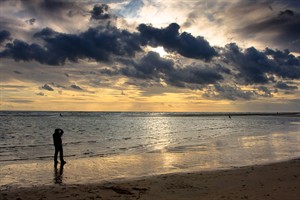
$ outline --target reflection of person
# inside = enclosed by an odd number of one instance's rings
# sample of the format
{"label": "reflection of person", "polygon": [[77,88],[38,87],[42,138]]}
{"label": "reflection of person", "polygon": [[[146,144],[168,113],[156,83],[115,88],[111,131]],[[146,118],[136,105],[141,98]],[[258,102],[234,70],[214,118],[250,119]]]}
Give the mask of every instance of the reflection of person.
{"label": "reflection of person", "polygon": [[61,165],[65,164],[66,163],[63,158],[63,153],[62,140],[61,138],[64,132],[62,129],[55,129],[55,131],[53,135],[53,140],[55,148],[54,159],[54,163],[56,166],[58,162],[57,160],[58,152],[60,153],[60,157]]}
{"label": "reflection of person", "polygon": [[58,171],[57,165],[55,165],[54,172],[54,180],[55,184],[62,184],[63,182],[63,166],[65,165],[60,165],[60,169]]}

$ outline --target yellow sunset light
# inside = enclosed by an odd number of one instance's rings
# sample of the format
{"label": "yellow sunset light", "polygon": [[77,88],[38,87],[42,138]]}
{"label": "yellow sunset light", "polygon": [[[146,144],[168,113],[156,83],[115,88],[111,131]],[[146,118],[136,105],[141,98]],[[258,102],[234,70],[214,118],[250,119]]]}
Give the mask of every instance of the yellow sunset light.
{"label": "yellow sunset light", "polygon": [[164,50],[165,49],[161,46],[155,48],[151,48],[150,50],[155,52],[159,54],[161,58],[162,57],[164,57],[169,54]]}

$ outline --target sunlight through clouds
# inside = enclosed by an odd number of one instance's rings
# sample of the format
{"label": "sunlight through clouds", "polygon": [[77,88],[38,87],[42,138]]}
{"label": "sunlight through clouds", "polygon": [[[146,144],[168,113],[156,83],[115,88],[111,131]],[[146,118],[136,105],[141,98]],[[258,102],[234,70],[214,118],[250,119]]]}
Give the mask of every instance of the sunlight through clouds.
{"label": "sunlight through clouds", "polygon": [[[252,110],[253,105],[266,111],[278,109],[284,111],[294,111],[299,99],[300,60],[299,55],[299,31],[300,21],[299,4],[293,1],[265,0],[256,3],[237,0],[231,1],[219,0],[207,1],[185,0],[178,1],[138,0],[76,1],[25,1],[17,0],[15,1],[0,1],[0,49],[1,105],[1,110],[28,109],[84,110],[171,111],[242,111]],[[279,107],[277,101],[284,104]]]}

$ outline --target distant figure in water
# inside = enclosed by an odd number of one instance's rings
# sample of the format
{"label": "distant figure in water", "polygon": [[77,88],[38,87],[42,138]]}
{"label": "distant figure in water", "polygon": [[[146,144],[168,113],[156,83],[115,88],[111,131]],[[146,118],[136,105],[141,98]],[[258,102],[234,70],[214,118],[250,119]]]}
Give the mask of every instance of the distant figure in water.
{"label": "distant figure in water", "polygon": [[63,116],[60,112],[60,117],[64,117]]}
{"label": "distant figure in water", "polygon": [[228,116],[230,120],[231,118],[230,114],[229,116]]}
{"label": "distant figure in water", "polygon": [[57,162],[58,152],[60,153],[60,157],[61,165],[64,165],[66,163],[63,158],[63,153],[62,140],[61,138],[64,132],[62,129],[55,129],[55,131],[53,135],[53,140],[55,148],[54,158],[54,162],[55,166],[57,165],[58,161]]}

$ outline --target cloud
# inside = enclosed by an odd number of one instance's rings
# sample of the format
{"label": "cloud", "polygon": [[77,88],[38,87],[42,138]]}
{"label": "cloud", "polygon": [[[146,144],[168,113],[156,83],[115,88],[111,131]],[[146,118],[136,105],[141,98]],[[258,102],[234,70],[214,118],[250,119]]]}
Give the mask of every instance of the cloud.
{"label": "cloud", "polygon": [[110,19],[111,17],[109,11],[109,6],[105,4],[98,4],[93,7],[92,11],[90,11],[91,15],[91,19],[96,20],[103,20]]}
{"label": "cloud", "polygon": [[271,72],[283,78],[295,79],[299,79],[300,77],[300,57],[296,57],[292,54],[291,54],[289,50],[281,51],[277,50],[273,50],[269,48],[266,48],[264,52],[269,58],[270,56],[273,62],[273,66]]}
{"label": "cloud", "polygon": [[48,84],[44,84],[41,88],[45,90],[52,91],[54,91],[54,89],[50,86]]}
{"label": "cloud", "polygon": [[174,62],[172,60],[166,59],[161,58],[158,53],[150,51],[143,57],[140,60],[136,62],[132,60],[123,60],[122,62],[127,65],[131,65],[133,67],[126,67],[121,69],[120,72],[124,75],[137,78],[146,79],[158,79],[160,75],[166,74],[169,71],[173,69]]}
{"label": "cloud", "polygon": [[193,88],[193,86],[188,85],[190,84],[194,84],[200,86],[198,87],[202,87],[209,84],[213,84],[219,81],[223,80],[223,76],[216,70],[212,68],[208,67],[204,67],[196,65],[197,66],[187,66],[183,68],[178,68],[175,70],[170,72],[167,77],[167,83],[168,83],[174,86],[181,87]]}
{"label": "cloud", "polygon": [[52,86],[59,88],[65,88],[65,86],[58,84],[57,84],[53,82],[49,84],[53,85]]}
{"label": "cloud", "polygon": [[280,11],[279,15],[277,16],[282,17],[290,17],[294,16],[294,12],[291,10],[286,10],[284,11]]}
{"label": "cloud", "polygon": [[[294,14],[294,12],[290,10],[285,10],[287,11],[280,12],[280,14],[279,15],[269,19],[255,23],[249,25],[242,28],[241,30],[244,35],[258,35],[267,34],[271,37],[273,37],[272,40],[275,44],[280,45],[287,44],[290,49],[296,51],[300,52],[299,51],[293,44],[295,42],[300,39],[300,14]],[[270,35],[273,33],[274,36]]]}
{"label": "cloud", "polygon": [[113,26],[98,28],[89,28],[88,30],[78,34],[69,34],[57,32],[49,28],[45,28],[34,34],[34,38],[39,38],[43,40],[43,46],[39,44],[35,43],[30,44],[24,41],[16,39],[12,42],[7,44],[5,49],[0,53],[0,57],[12,58],[17,61],[29,61],[34,60],[43,64],[54,65],[64,65],[67,61],[76,62],[80,59],[93,59],[97,61],[110,61],[112,56],[134,57],[135,53],[142,50],[141,45],[162,45],[167,51],[176,52],[186,57],[190,58],[203,59],[207,61],[217,54],[213,47],[210,46],[208,42],[201,37],[193,37],[192,35],[185,32],[179,34],[179,26],[176,24],[170,24],[166,29],[159,29],[141,24],[138,28],[141,34],[135,33],[131,33],[125,30],[120,30]]}
{"label": "cloud", "polygon": [[160,57],[158,53],[150,51],[143,57],[139,61],[129,60],[121,60],[127,66],[113,71],[106,69],[100,71],[105,74],[112,75],[121,74],[130,77],[141,79],[148,79],[154,81],[158,83],[162,80],[166,82],[167,84],[178,87],[189,88],[195,87],[193,84],[198,88],[208,84],[213,84],[224,79],[218,70],[220,68],[215,68],[211,67],[198,65],[176,66],[173,60]]}
{"label": "cloud", "polygon": [[[151,87],[159,93],[179,91],[189,89],[202,93],[205,97],[214,99],[247,100],[272,97],[275,92],[282,93],[286,90],[295,93],[297,81],[300,77],[300,58],[295,56],[288,50],[275,50],[270,47],[264,49],[256,46],[245,48],[244,41],[228,44],[224,47],[211,46],[211,42],[219,40],[218,35],[211,33],[222,32],[225,36],[229,28],[224,29],[225,25],[234,31],[238,30],[233,25],[239,24],[238,34],[244,38],[251,37],[255,40],[263,36],[272,40],[282,34],[297,34],[299,11],[290,7],[280,7],[283,1],[255,1],[258,5],[252,2],[237,1],[234,3],[222,0],[217,0],[204,4],[200,2],[185,5],[189,10],[177,15],[189,17],[178,20],[174,23],[166,22],[161,26],[146,24],[138,25],[130,21],[130,29],[124,26],[125,22],[116,18],[116,9],[127,4],[128,8],[122,11],[129,10],[135,6],[144,11],[150,1],[113,1],[111,5],[101,4],[95,4],[95,1],[46,1],[31,0],[27,1],[14,1],[16,21],[11,15],[0,17],[0,57],[1,61],[0,70],[6,74],[9,80],[17,79],[26,81],[31,80],[41,85],[40,89],[51,91],[64,89],[68,90],[90,92],[85,88],[97,88],[104,87],[122,90],[131,83],[133,88],[139,88],[141,96]],[[163,47],[167,54],[164,58],[154,51],[155,47]],[[214,25],[202,32],[197,29],[210,23]],[[182,2],[172,2],[171,7],[186,4]],[[115,86],[123,81],[125,76],[126,86]],[[27,33],[27,37],[21,34],[14,26]],[[234,12],[228,16],[228,10],[230,6]],[[2,26],[1,20],[6,22],[6,26]],[[205,38],[201,37],[202,33],[207,34]],[[204,8],[203,13],[197,8]],[[287,37],[283,35],[278,41]],[[136,12],[136,16],[144,14]],[[297,42],[296,36],[292,42]],[[133,25],[138,28],[132,30]],[[234,22],[229,24],[231,18]],[[181,28],[178,24],[184,24]],[[14,61],[20,62],[15,65]],[[76,82],[81,85],[72,84]],[[217,12],[222,9],[222,13]],[[185,32],[184,27],[188,27]],[[211,27],[212,32],[208,31]]]}
{"label": "cloud", "polygon": [[27,0],[25,1],[21,0],[17,0],[16,3],[20,3],[19,6],[20,7],[25,11],[38,19],[43,19],[46,17],[48,17],[53,20],[54,19],[66,19],[68,11],[80,10],[84,10],[85,6],[85,3],[80,3],[80,1],[72,1],[52,0]]}
{"label": "cloud", "polygon": [[296,79],[300,78],[300,62],[299,57],[297,58],[288,51],[284,51],[274,50],[268,48],[263,51],[260,51],[253,47],[248,48],[244,50],[240,49],[236,44],[233,43],[226,45],[225,50],[223,54],[225,63],[226,62],[233,67],[239,72],[235,75],[241,84],[265,84],[274,79],[271,75],[276,75],[283,78]]}
{"label": "cloud", "polygon": [[273,96],[272,91],[265,86],[261,86],[257,87],[258,90],[264,94],[261,94],[261,96],[266,97],[272,97]]}
{"label": "cloud", "polygon": [[176,23],[172,23],[165,28],[158,29],[149,25],[144,24],[140,24],[137,28],[141,34],[142,45],[149,45],[155,47],[159,46],[163,46],[166,51],[171,52],[176,52],[185,57],[189,58],[202,59],[208,61],[218,54],[217,53],[214,48],[210,46],[208,42],[202,36],[195,37],[188,33],[187,32],[179,33],[180,26]]}
{"label": "cloud", "polygon": [[287,84],[287,83],[280,81],[276,83],[274,87],[279,89],[286,90],[296,90],[299,88],[296,86],[292,86]]}
{"label": "cloud", "polygon": [[[289,48],[291,51],[300,52],[299,46],[300,34],[300,14],[299,12],[300,6],[299,2],[290,0],[289,1],[273,0],[265,0],[261,1],[256,1],[255,3],[246,1],[241,1],[237,4],[233,5],[231,9],[231,13],[238,17],[230,16],[234,20],[236,24],[236,32],[243,38],[261,42],[272,46],[280,49]],[[270,8],[272,5],[272,10],[268,10],[267,7]],[[243,15],[242,21],[239,16]]]}
{"label": "cloud", "polygon": [[25,22],[29,24],[30,25],[35,25],[33,24],[37,21],[36,20],[35,18],[32,18],[25,21]]}
{"label": "cloud", "polygon": [[72,89],[78,90],[82,90],[82,88],[81,87],[74,84],[70,86]]}
{"label": "cloud", "polygon": [[260,52],[253,47],[246,49],[243,53],[242,51],[236,44],[232,43],[227,45],[226,45],[224,54],[225,62],[229,62],[229,64],[233,65],[238,71],[237,78],[241,80],[244,84],[266,83],[268,82],[268,78],[265,73],[265,72],[269,71],[272,67],[270,62],[267,57],[264,53]]}
{"label": "cloud", "polygon": [[20,99],[10,99],[9,102],[16,103],[25,104],[29,103],[33,103],[35,101],[30,100]]}
{"label": "cloud", "polygon": [[203,95],[203,97],[213,99],[225,99],[234,101],[237,100],[250,100],[255,98],[256,93],[255,93],[252,91],[243,91],[242,89],[235,85],[229,86],[231,85],[223,85],[215,84],[214,87],[206,91]]}
{"label": "cloud", "polygon": [[114,27],[108,27],[107,29],[91,28],[86,31],[79,34],[68,34],[56,32],[49,28],[44,29],[34,35],[37,38],[41,38],[44,42],[44,47],[36,43],[29,44],[23,41],[15,39],[14,41],[6,45],[6,48],[0,53],[0,57],[12,58],[17,61],[30,61],[34,60],[43,64],[54,65],[64,65],[67,61],[76,62],[80,59],[93,59],[97,61],[110,61],[111,56],[134,56],[136,51],[141,51],[138,41],[137,35],[124,30],[120,30]]}
{"label": "cloud", "polygon": [[16,74],[22,74],[22,72],[16,70],[12,71]]}
{"label": "cloud", "polygon": [[0,44],[9,39],[10,36],[10,32],[9,32],[5,30],[0,30]]}
{"label": "cloud", "polygon": [[42,92],[38,92],[40,93],[36,93],[36,95],[41,96],[47,96]]}

